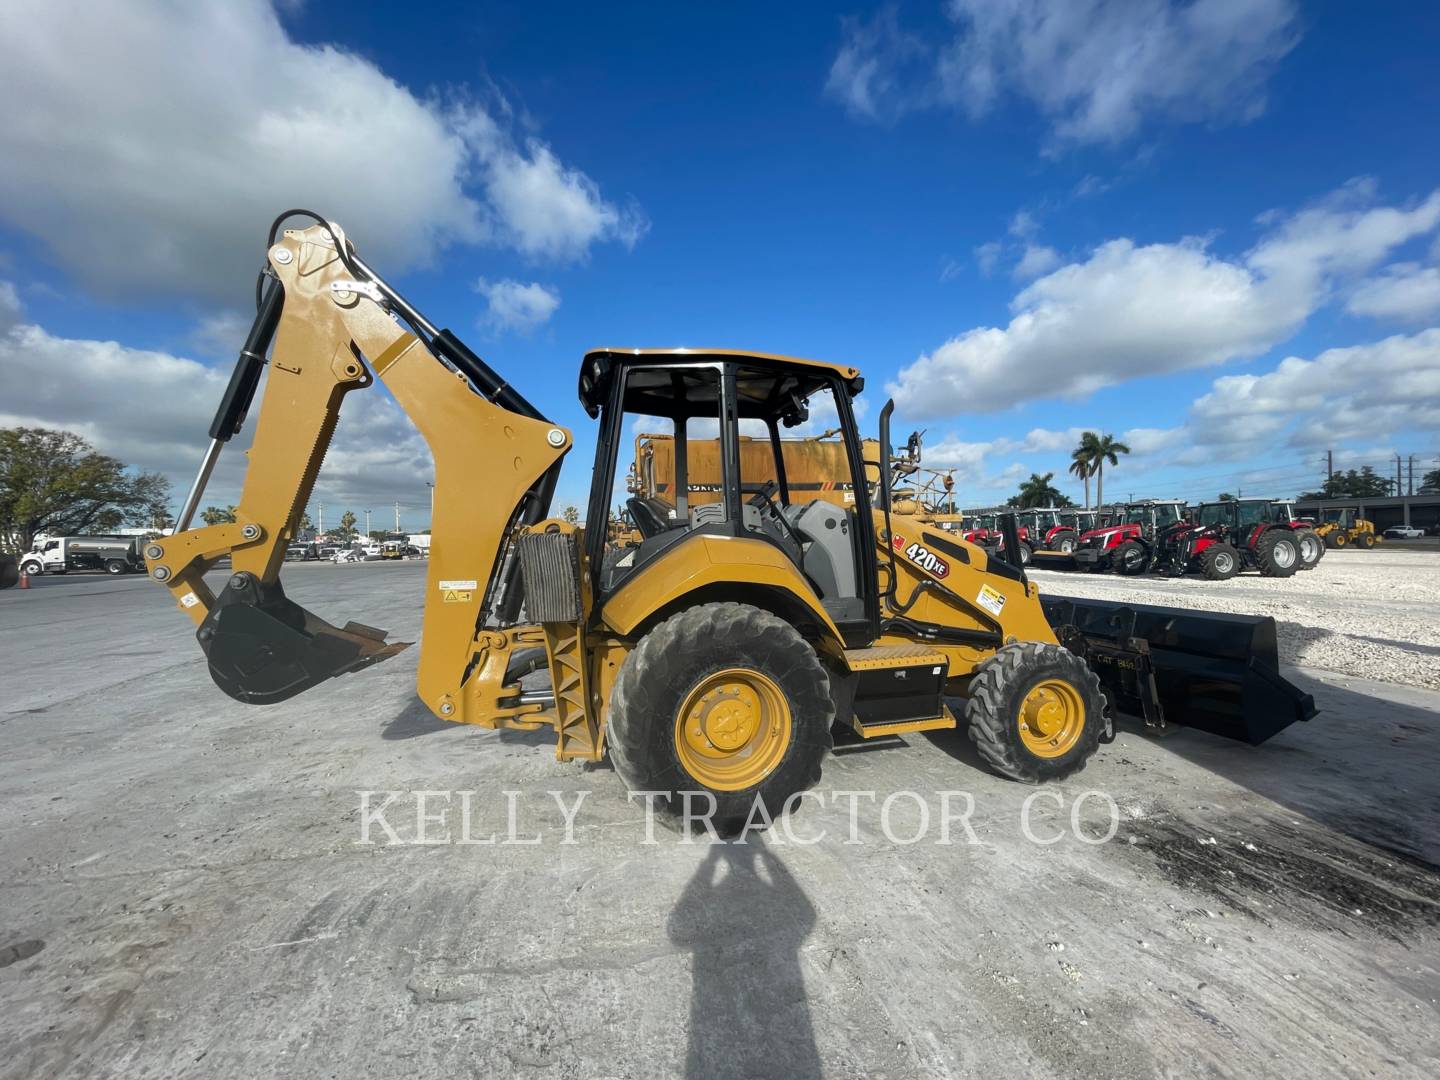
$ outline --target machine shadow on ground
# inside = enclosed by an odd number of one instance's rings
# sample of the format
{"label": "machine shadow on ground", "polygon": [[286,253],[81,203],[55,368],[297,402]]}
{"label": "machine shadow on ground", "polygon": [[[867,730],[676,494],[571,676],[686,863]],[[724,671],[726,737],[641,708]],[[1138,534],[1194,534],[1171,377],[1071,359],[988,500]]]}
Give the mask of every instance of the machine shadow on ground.
{"label": "machine shadow on ground", "polygon": [[730,1077],[781,1076],[796,1080],[821,1077],[822,1072],[801,966],[800,950],[818,918],[815,907],[778,857],[762,841],[752,836],[748,843],[714,841],[670,913],[666,928],[671,943],[690,952],[692,980],[685,1073],[688,1080]]}

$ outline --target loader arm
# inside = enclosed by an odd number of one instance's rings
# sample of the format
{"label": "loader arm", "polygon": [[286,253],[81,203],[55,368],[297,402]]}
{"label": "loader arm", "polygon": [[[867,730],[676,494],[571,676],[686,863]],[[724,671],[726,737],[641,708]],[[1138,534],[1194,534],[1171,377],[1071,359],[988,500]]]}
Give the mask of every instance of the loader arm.
{"label": "loader arm", "polygon": [[[165,584],[194,623],[214,681],[231,696],[248,704],[281,701],[322,681],[387,659],[409,643],[385,643],[385,632],[352,622],[338,629],[286,598],[278,574],[311,493],[346,396],[382,380],[430,445],[435,467],[432,531],[417,687],[423,702],[439,716],[459,721],[472,661],[496,636],[486,629],[502,601],[512,622],[519,590],[500,587],[509,546],[519,529],[544,517],[561,460],[572,444],[570,433],[547,421],[447,331],[438,331],[355,255],[339,226],[324,223],[271,236],[266,283],[255,324],[211,430],[213,443],[173,534],[146,545],[149,574]],[[267,348],[269,370],[234,523],[187,528],[219,449],[237,431],[254,395]],[[230,577],[216,595],[203,577],[226,554],[233,560]]]}

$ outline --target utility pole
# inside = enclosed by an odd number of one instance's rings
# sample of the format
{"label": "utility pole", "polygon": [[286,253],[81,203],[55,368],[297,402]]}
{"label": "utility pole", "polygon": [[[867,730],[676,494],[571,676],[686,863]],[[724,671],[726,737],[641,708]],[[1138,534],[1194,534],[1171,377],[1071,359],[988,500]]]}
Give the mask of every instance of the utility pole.
{"label": "utility pole", "polygon": [[1408,460],[1407,495],[1414,495],[1414,464],[1415,454],[1410,454]]}
{"label": "utility pole", "polygon": [[370,538],[371,530],[371,510],[367,509],[364,511],[365,517],[365,533],[367,540]]}
{"label": "utility pole", "polygon": [[397,535],[401,530],[400,505],[397,500],[394,505],[394,530]]}
{"label": "utility pole", "polygon": [[1396,467],[1394,492],[1397,497],[1403,494],[1402,479],[1402,459],[1398,452],[1395,457],[1395,461]]}
{"label": "utility pole", "polygon": [[317,504],[318,512],[318,517],[317,534],[323,536],[325,531],[323,514],[324,510],[323,502]]}
{"label": "utility pole", "polygon": [[432,482],[426,482],[429,489],[430,503],[430,519],[429,528],[433,531],[434,500],[435,484]]}
{"label": "utility pole", "polygon": [[1327,483],[1333,480],[1334,471],[1333,460],[1333,449],[1327,451]]}

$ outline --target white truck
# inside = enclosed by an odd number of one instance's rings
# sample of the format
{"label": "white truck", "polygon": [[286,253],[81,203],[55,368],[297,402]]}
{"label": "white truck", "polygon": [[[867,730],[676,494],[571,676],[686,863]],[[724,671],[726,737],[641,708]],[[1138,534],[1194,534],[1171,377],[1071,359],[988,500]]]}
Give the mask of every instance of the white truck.
{"label": "white truck", "polygon": [[20,571],[33,577],[45,573],[63,574],[70,571],[101,571],[114,575],[145,571],[145,565],[142,553],[145,537],[95,536],[52,537],[39,542],[20,559]]}

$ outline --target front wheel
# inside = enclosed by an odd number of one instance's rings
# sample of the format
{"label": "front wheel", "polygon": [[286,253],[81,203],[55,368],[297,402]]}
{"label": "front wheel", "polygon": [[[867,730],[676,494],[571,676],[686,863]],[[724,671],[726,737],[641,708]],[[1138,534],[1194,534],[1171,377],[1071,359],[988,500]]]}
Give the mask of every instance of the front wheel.
{"label": "front wheel", "polygon": [[1325,548],[1319,536],[1314,530],[1307,528],[1302,528],[1295,531],[1295,538],[1299,546],[1300,569],[1305,570],[1313,569],[1321,560],[1325,552]]}
{"label": "front wheel", "polygon": [[1227,580],[1237,575],[1240,569],[1240,555],[1230,543],[1221,542],[1210,545],[1200,556],[1200,566],[1205,577],[1210,580]]}
{"label": "front wheel", "polygon": [[988,764],[1004,777],[1031,783],[1062,778],[1082,769],[1098,746],[1105,724],[1106,706],[1099,679],[1081,657],[1058,645],[1021,641],[1003,647],[978,667],[971,681],[965,716],[971,741]]}
{"label": "front wheel", "polygon": [[[612,762],[630,790],[663,792],[661,802],[676,815],[684,809],[683,792],[706,792],[714,799],[716,824],[729,829],[749,821],[758,801],[772,818],[783,811],[789,798],[819,782],[822,762],[832,745],[831,730],[836,712],[827,674],[814,649],[788,622],[760,609],[734,602],[695,606],[664,621],[644,637],[624,662],[613,690],[607,738]],[[690,797],[690,813],[704,813],[707,799]]]}
{"label": "front wheel", "polygon": [[1072,554],[1077,545],[1077,537],[1075,533],[1066,532],[1057,535],[1052,541],[1054,549],[1066,554]]}
{"label": "front wheel", "polygon": [[1134,576],[1144,573],[1150,562],[1149,553],[1142,543],[1130,539],[1118,545],[1112,554],[1111,561],[1118,573],[1128,576]]}
{"label": "front wheel", "polygon": [[31,560],[22,564],[22,573],[32,577],[37,577],[42,575],[44,571],[43,566],[40,562]]}
{"label": "front wheel", "polygon": [[1361,547],[1366,550],[1373,549],[1377,542],[1376,536],[1372,533],[1362,534],[1358,542]]}

